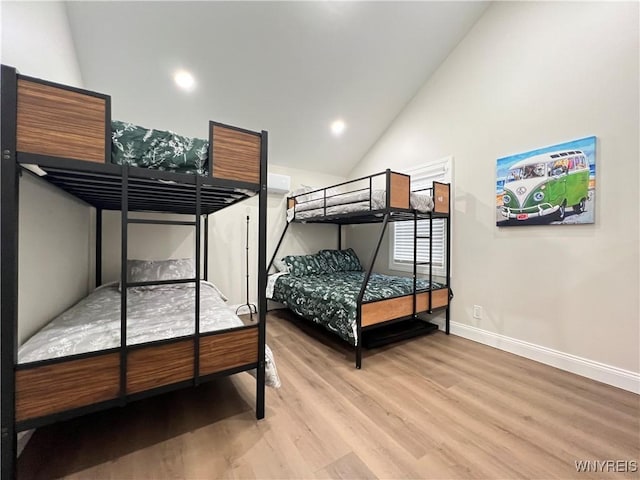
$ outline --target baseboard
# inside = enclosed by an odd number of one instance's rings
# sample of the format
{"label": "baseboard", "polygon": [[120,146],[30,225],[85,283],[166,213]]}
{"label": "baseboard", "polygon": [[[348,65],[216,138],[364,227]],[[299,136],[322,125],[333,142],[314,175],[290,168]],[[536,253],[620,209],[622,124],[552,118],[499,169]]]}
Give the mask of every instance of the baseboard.
{"label": "baseboard", "polygon": [[630,371],[545,347],[484,330],[476,327],[455,322],[450,323],[450,332],[461,337],[505,351],[576,374],[616,387],[635,393],[640,395],[640,374]]}

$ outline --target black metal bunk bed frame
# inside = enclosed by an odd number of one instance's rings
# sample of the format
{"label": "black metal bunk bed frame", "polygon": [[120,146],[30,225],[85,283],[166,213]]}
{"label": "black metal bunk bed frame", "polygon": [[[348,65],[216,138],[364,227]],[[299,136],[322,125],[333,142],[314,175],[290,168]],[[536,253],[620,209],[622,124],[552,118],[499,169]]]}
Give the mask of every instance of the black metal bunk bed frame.
{"label": "black metal bunk bed frame", "polygon": [[[254,132],[210,121],[210,168],[213,172],[214,153],[213,136],[216,127],[243,135],[253,136],[259,148],[258,183],[154,170],[110,163],[110,97],[79,89],[19,75],[14,68],[2,65],[0,101],[1,105],[0,128],[2,155],[0,166],[0,280],[1,320],[0,331],[1,387],[1,480],[11,479],[16,477],[16,433],[100,410],[123,405],[134,400],[201,383],[221,376],[256,369],[256,417],[261,420],[265,413],[266,266],[267,164],[268,132]],[[19,177],[26,171],[21,164],[35,164],[47,171],[45,179],[96,209],[96,255],[95,259],[96,287],[102,283],[102,210],[121,210],[121,285],[128,287],[183,283],[195,283],[195,333],[190,335],[127,346],[127,288],[121,288],[121,343],[116,348],[21,364],[17,364],[18,286],[18,239]],[[258,324],[210,332],[199,332],[201,263],[204,259],[203,279],[208,281],[209,240],[208,227],[210,214],[255,195],[259,196],[258,219]],[[105,99],[105,163],[98,163],[19,151],[17,136],[18,84],[20,80]],[[17,376],[22,372],[59,365],[63,362],[95,358],[106,353],[118,355],[117,392],[112,398],[25,419],[17,420]],[[190,226],[195,228],[195,277],[181,280],[146,282],[130,282],[127,277],[128,228],[129,224],[152,224]],[[193,372],[188,379],[145,389],[134,393],[128,392],[128,354],[153,346],[161,346],[193,341]],[[203,339],[229,334],[256,329],[257,355],[255,361],[205,374],[200,374],[200,345]],[[194,221],[130,218],[128,213],[135,211],[194,215]],[[201,244],[203,218],[204,222],[204,253]]]}
{"label": "black metal bunk bed frame", "polygon": [[[291,223],[335,224],[338,228],[338,249],[342,249],[342,225],[382,223],[377,242],[373,252],[361,287],[357,299],[357,312],[356,319],[358,341],[355,347],[355,367],[360,370],[362,364],[363,332],[372,330],[409,320],[418,320],[423,327],[409,331],[404,335],[396,336],[392,341],[407,338],[434,330],[438,326],[424,321],[418,317],[417,298],[422,293],[427,293],[427,314],[445,311],[445,334],[450,335],[450,307],[449,303],[453,296],[450,284],[451,227],[450,223],[451,201],[449,185],[434,181],[433,187],[419,189],[412,191],[408,189],[407,205],[411,207],[411,193],[426,192],[435,197],[436,188],[445,188],[447,192],[446,198],[439,199],[445,203],[446,213],[437,212],[432,209],[427,212],[421,212],[415,209],[394,207],[392,197],[392,176],[411,177],[388,169],[384,171],[300,194],[298,197],[322,194],[322,216],[298,219],[294,216],[292,220],[286,224],[267,267],[267,273],[271,268]],[[364,301],[364,295],[389,222],[414,221],[413,268],[412,314],[367,326],[362,326],[363,306],[376,303],[376,301]],[[445,223],[445,277],[447,293],[446,305],[434,306],[433,289],[433,266],[431,261],[433,252],[433,219],[442,219]],[[345,213],[327,214],[327,199],[361,191],[368,192],[369,209]],[[374,177],[385,176],[385,208],[373,209],[373,189]],[[418,265],[428,266],[428,279],[430,288],[426,290],[417,290]],[[368,187],[352,190],[342,193],[327,194],[327,190],[368,180]],[[429,240],[429,262],[418,262],[418,240]],[[418,220],[429,220],[429,236],[418,236]],[[287,198],[287,208],[296,208],[296,196]],[[341,206],[362,202],[362,200],[340,203]],[[399,297],[388,297],[384,300],[392,300]],[[384,340],[377,345],[385,344]]]}

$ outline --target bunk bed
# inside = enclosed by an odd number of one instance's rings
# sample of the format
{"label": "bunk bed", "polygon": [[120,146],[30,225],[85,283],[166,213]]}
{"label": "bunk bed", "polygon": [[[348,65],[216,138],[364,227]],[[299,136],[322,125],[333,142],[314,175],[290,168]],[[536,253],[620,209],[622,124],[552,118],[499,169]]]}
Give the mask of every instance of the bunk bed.
{"label": "bunk bed", "polygon": [[[380,173],[320,189],[304,189],[287,198],[287,222],[268,266],[268,272],[274,264],[279,272],[268,276],[267,298],[285,305],[298,315],[325,327],[355,347],[355,368],[361,368],[363,345],[376,346],[430,332],[438,326],[419,317],[422,312],[430,314],[441,311],[445,312],[445,332],[449,335],[450,323],[449,303],[452,297],[450,286],[450,184],[434,182],[432,187],[412,191],[410,176],[387,170]],[[411,278],[377,274],[372,272],[388,223],[399,221],[413,221],[413,270]],[[322,250],[316,254],[276,258],[289,227],[293,223],[335,224],[338,228],[338,250]],[[367,269],[363,268],[353,249],[342,250],[342,225],[382,223],[378,239]],[[431,262],[418,262],[418,244],[427,242],[428,258],[432,258],[433,220],[440,218],[445,222],[446,242],[445,276],[435,276]],[[417,224],[421,220],[428,220],[429,233],[420,235]],[[426,278],[418,279],[418,269],[421,265],[427,268]]]}
{"label": "bunk bed", "polygon": [[[109,96],[21,75],[13,68],[3,65],[1,75],[0,241],[1,349],[1,433],[2,479],[15,477],[16,433],[94,411],[122,405],[140,398],[198,384],[225,375],[248,371],[256,375],[256,418],[263,419],[265,406],[266,218],[267,131],[255,132],[210,121],[206,155],[209,165],[196,175],[159,167],[151,169],[129,161],[112,163],[113,134]],[[53,322],[18,349],[18,216],[19,176],[29,170],[96,209],[96,291]],[[209,215],[258,194],[258,321],[244,323],[224,307],[220,293],[208,281]],[[132,224],[178,225],[195,228],[195,258],[190,263],[175,259],[157,262],[150,268],[127,257],[128,227]],[[119,284],[102,285],[102,213],[105,209],[121,211],[121,268]],[[189,221],[141,218],[133,212],[150,212],[192,215]],[[98,336],[74,337],[89,317]],[[170,297],[174,307],[162,303],[162,298]]]}

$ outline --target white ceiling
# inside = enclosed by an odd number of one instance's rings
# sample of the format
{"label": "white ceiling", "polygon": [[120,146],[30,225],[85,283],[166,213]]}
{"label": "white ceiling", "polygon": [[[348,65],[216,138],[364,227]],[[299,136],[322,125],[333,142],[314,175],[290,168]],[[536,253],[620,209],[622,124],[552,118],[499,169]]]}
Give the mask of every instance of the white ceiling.
{"label": "white ceiling", "polygon": [[[186,135],[207,137],[208,119],[256,130],[269,130],[269,163],[342,175],[348,174],[482,14],[487,2],[315,2],[78,2],[67,2],[69,20],[85,88],[112,95],[112,117],[159,129],[170,129]],[[171,74],[178,68],[188,69],[196,78],[197,86],[190,94],[176,89]],[[340,116],[348,125],[341,138],[332,137],[328,124]]]}

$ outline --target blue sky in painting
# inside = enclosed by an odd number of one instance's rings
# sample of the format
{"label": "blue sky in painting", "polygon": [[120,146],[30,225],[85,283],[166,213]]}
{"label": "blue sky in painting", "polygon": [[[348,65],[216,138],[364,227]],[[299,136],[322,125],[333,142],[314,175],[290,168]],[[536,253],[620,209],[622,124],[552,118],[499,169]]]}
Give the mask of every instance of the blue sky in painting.
{"label": "blue sky in painting", "polygon": [[595,155],[596,137],[592,136],[568,142],[541,148],[527,152],[501,158],[497,159],[497,180],[496,189],[497,193],[501,193],[505,178],[508,172],[509,167],[519,161],[537,155],[545,153],[563,150],[582,150],[587,156],[589,163],[591,176],[595,177]]}

